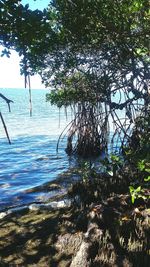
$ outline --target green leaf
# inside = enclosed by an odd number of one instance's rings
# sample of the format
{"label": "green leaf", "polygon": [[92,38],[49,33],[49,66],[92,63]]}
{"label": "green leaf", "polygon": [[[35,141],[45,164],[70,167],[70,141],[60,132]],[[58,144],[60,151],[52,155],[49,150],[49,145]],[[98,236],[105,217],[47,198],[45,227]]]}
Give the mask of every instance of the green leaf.
{"label": "green leaf", "polygon": [[140,186],[136,188],[135,191],[136,193],[141,191],[141,186]]}
{"label": "green leaf", "polygon": [[145,169],[145,162],[146,161],[142,160],[138,162],[138,168],[141,172],[142,171]]}
{"label": "green leaf", "polygon": [[132,194],[131,199],[132,204],[134,204],[135,200],[135,198]]}
{"label": "green leaf", "polygon": [[129,190],[131,194],[134,190],[135,190],[133,186],[129,186]]}
{"label": "green leaf", "polygon": [[150,181],[150,176],[146,177],[148,178],[144,178],[145,183],[146,182]]}
{"label": "green leaf", "polygon": [[119,162],[120,160],[119,156],[113,155],[111,155],[111,160],[115,162]]}

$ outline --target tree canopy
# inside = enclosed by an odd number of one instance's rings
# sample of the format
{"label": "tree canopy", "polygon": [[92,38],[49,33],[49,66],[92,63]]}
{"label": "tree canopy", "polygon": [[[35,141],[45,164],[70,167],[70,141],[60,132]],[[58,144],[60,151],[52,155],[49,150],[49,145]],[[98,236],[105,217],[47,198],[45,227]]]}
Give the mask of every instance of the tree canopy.
{"label": "tree canopy", "polygon": [[[148,42],[149,32],[148,26],[149,18],[149,10],[147,1],[82,1],[58,1],[51,1],[57,17],[57,28],[59,36],[59,41],[55,49],[45,59],[45,70],[43,70],[43,78],[47,85],[52,84],[56,89],[49,97],[52,103],[64,105],[72,104],[72,98],[74,104],[83,102],[83,97],[86,104],[82,110],[79,104],[78,115],[80,112],[79,121],[75,121],[70,129],[71,134],[76,129],[84,129],[89,120],[91,108],[98,110],[95,114],[97,118],[99,111],[99,126],[97,130],[99,134],[104,137],[101,142],[106,143],[110,117],[116,127],[115,133],[120,135],[120,139],[128,137],[127,133],[130,129],[136,117],[137,113],[141,108],[141,102],[147,107],[149,100],[148,86],[149,72],[149,40]],[[121,110],[125,118],[123,123],[119,118],[117,114],[117,110]],[[80,122],[84,115],[85,108],[88,115],[81,126]],[[101,130],[105,128],[105,135]],[[85,87],[89,89],[85,92]],[[138,100],[141,99],[140,106]],[[87,140],[87,134],[88,130],[85,135]]]}
{"label": "tree canopy", "polygon": [[[137,113],[144,105],[145,111],[149,104],[149,15],[149,0],[104,0],[63,0],[65,1],[56,0],[50,1],[49,7],[42,12],[38,10],[32,11],[28,8],[28,4],[24,7],[20,1],[4,0],[0,2],[1,6],[1,26],[0,40],[2,45],[5,46],[4,54],[9,55],[9,49],[14,47],[23,57],[21,64],[22,72],[27,76],[37,72],[41,74],[42,79],[46,86],[56,89],[46,98],[53,104],[60,106],[68,106],[77,107],[75,119],[70,130],[69,139],[76,132],[79,132],[82,128],[82,133],[87,141],[87,132],[91,132],[91,129],[85,129],[88,124],[91,110],[98,120],[96,131],[96,138],[105,135],[101,129],[108,133],[110,117],[116,127],[116,132],[122,139],[122,132],[126,140],[128,130],[135,120]],[[124,123],[118,117],[117,110],[122,110],[125,117]],[[84,116],[83,124],[79,124]],[[102,137],[102,141],[106,144],[106,136],[104,141]],[[93,126],[95,120],[90,124]],[[86,119],[84,115],[86,110]]]}
{"label": "tree canopy", "polygon": [[50,47],[50,45],[54,39],[53,32],[51,28],[51,23],[52,19],[45,9],[43,11],[37,10],[39,9],[33,11],[29,9],[29,5],[23,6],[19,0],[2,0],[0,3],[0,23],[1,27],[0,32],[0,44],[5,47],[2,53],[2,56],[5,55],[9,57],[10,53],[10,49],[15,49],[23,59],[21,59],[21,73],[27,75],[25,74],[30,74],[30,75],[34,74],[37,70],[34,63],[31,69],[30,63],[31,58],[33,64],[33,58],[37,58],[38,56],[42,55],[47,52],[47,47]]}

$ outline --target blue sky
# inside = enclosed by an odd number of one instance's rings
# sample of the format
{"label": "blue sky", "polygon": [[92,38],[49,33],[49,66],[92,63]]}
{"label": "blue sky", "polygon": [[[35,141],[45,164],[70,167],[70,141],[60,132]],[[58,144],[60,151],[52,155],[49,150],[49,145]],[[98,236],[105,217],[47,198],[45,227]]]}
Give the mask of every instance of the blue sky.
{"label": "blue sky", "polygon": [[50,1],[51,0],[35,0],[37,1],[33,0],[22,0],[21,2],[23,5],[28,4],[29,4],[29,8],[34,10],[35,9],[41,9],[42,10],[47,7]]}
{"label": "blue sky", "polygon": [[[12,51],[11,56],[10,58],[4,57],[0,58],[0,88],[24,88],[24,77],[20,75],[19,58],[18,54],[14,51]],[[42,9],[47,7],[50,1],[51,0],[35,0],[37,1],[31,0],[23,0],[21,1],[23,5],[28,4],[29,4],[29,8],[34,10],[35,9]],[[44,88],[44,86],[45,85],[41,84],[41,80],[39,76],[37,75],[33,76],[35,77],[31,77],[31,86],[33,89],[37,89]],[[0,47],[0,52],[2,49],[2,47]]]}

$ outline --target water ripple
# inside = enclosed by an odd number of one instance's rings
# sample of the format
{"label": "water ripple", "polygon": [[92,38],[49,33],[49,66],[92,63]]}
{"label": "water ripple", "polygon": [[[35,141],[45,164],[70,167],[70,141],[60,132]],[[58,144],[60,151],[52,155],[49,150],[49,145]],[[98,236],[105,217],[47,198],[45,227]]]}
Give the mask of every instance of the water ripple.
{"label": "water ripple", "polygon": [[28,91],[24,90],[8,89],[1,89],[0,92],[14,101],[12,108],[12,113],[8,113],[3,102],[0,101],[1,109],[8,129],[12,144],[8,145],[2,125],[0,125],[1,132],[0,135],[0,189],[1,201],[0,210],[10,206],[14,206],[29,203],[37,199],[45,198],[42,192],[32,193],[25,193],[25,191],[53,180],[63,171],[67,170],[69,163],[68,158],[64,151],[65,145],[65,141],[61,143],[59,153],[57,156],[56,151],[57,139],[62,130],[67,123],[64,114],[61,118],[61,128],[58,127],[59,124],[58,109],[45,102],[45,96],[46,92],[42,90],[33,90],[33,117],[29,118],[28,99]]}

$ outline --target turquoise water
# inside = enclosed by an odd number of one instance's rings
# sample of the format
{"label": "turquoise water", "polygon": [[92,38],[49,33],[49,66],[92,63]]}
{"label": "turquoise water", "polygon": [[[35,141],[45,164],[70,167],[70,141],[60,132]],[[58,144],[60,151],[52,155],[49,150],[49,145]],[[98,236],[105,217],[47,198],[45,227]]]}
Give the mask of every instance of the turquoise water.
{"label": "turquoise water", "polygon": [[[32,96],[33,114],[30,118],[29,105],[29,94],[27,89],[0,89],[0,93],[4,94],[8,98],[14,101],[11,105],[11,113],[8,112],[8,108],[5,102],[0,97],[0,110],[2,113],[7,126],[11,142],[9,146],[1,120],[0,121],[0,210],[7,209],[5,208],[25,205],[34,202],[42,202],[47,200],[51,196],[53,192],[45,192],[39,189],[43,185],[58,178],[58,175],[67,170],[71,166],[78,163],[75,160],[68,157],[65,152],[66,142],[64,138],[60,143],[58,155],[56,152],[57,141],[60,134],[65,127],[71,120],[71,113],[68,111],[67,121],[63,108],[60,112],[57,107],[53,106],[46,102],[46,94],[49,90],[32,90]],[[38,191],[34,188],[39,187]],[[113,123],[111,127],[113,131]]]}
{"label": "turquoise water", "polygon": [[39,191],[34,193],[25,193],[32,190],[34,187],[42,185],[57,178],[58,175],[69,168],[69,160],[64,150],[65,148],[65,141],[61,141],[58,156],[56,153],[56,146],[58,137],[64,127],[69,123],[69,118],[67,122],[63,110],[60,112],[60,123],[59,120],[59,110],[45,101],[45,96],[48,91],[44,90],[32,90],[33,116],[30,118],[29,111],[28,89],[0,89],[0,92],[15,102],[11,104],[11,113],[9,113],[6,103],[0,98],[0,108],[7,126],[11,141],[11,145],[8,144],[1,120],[0,123],[0,205],[1,210],[8,207],[22,205],[35,201],[42,201],[48,198],[50,194],[46,194]]}

